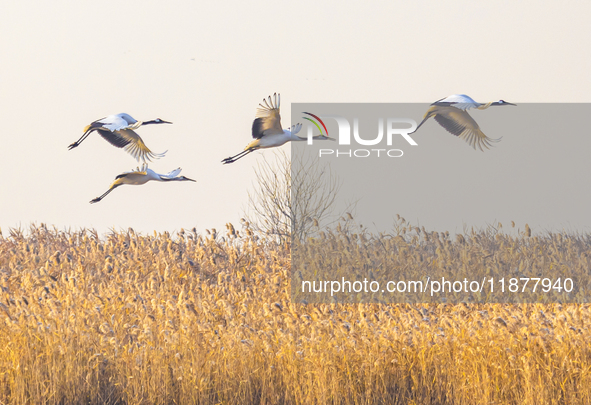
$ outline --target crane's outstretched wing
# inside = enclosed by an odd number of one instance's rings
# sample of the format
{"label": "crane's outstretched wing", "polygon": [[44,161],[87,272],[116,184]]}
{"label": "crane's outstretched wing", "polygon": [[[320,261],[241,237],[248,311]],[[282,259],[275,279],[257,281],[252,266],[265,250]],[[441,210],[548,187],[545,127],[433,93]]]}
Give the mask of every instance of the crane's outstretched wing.
{"label": "crane's outstretched wing", "polygon": [[302,124],[300,123],[298,123],[294,125],[290,127],[291,128],[287,131],[289,132],[293,135],[294,135],[300,132],[301,128],[302,128]]}
{"label": "crane's outstretched wing", "polygon": [[122,136],[119,132],[112,132],[108,130],[101,129],[97,129],[97,132],[106,140],[115,147],[122,148],[129,144],[132,141],[127,137]]}
{"label": "crane's outstretched wing", "polygon": [[116,176],[116,179],[122,178],[127,176],[131,174],[135,174],[146,175],[147,173],[148,165],[144,163],[141,167],[142,168],[138,167],[137,168],[127,172],[125,172]]}
{"label": "crane's outstretched wing", "polygon": [[484,150],[483,148],[489,149],[492,145],[492,143],[500,141],[500,138],[496,139],[487,137],[480,129],[479,126],[473,118],[466,112],[453,107],[442,107],[434,116],[435,120],[445,129],[452,134],[457,136],[463,139],[475,149]]}
{"label": "crane's outstretched wing", "polygon": [[263,103],[259,104],[259,108],[257,110],[256,118],[253,123],[252,128],[252,137],[255,139],[259,139],[266,135],[283,134],[283,131],[280,120],[280,94],[274,93],[273,98],[269,95],[268,99],[263,99]]}
{"label": "crane's outstretched wing", "polygon": [[106,140],[114,146],[120,148],[124,148],[124,150],[132,155],[138,161],[142,160],[144,162],[149,161],[153,158],[159,159],[165,155],[166,151],[162,153],[153,153],[145,144],[140,136],[131,129],[124,129],[113,132],[102,129],[98,129],[99,134]]}
{"label": "crane's outstretched wing", "polygon": [[164,175],[160,175],[160,177],[163,177],[171,179],[172,178],[177,177],[180,173],[182,169],[180,167]]}
{"label": "crane's outstretched wing", "polygon": [[95,121],[85,127],[83,135],[81,136],[79,140],[73,143],[68,147],[70,150],[76,147],[94,131],[100,132],[102,136],[114,145],[118,147],[124,147],[125,143],[121,144],[121,141],[116,139],[115,137],[109,137],[109,133],[112,133],[116,131],[127,129],[135,129],[143,124],[125,113],[120,113],[122,114],[108,116]]}

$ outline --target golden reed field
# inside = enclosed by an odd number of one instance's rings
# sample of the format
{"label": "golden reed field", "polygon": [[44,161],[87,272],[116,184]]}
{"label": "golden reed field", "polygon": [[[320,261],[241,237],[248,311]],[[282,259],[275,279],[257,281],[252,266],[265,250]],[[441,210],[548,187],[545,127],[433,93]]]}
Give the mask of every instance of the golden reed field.
{"label": "golden reed field", "polygon": [[[290,270],[290,244],[255,237],[248,228],[236,232],[232,226],[222,233],[210,232],[202,235],[181,230],[178,234],[139,235],[132,230],[112,233],[101,238],[93,231],[62,232],[41,225],[24,232],[14,229],[0,238],[0,404],[499,404],[591,404],[591,314],[589,304],[297,304],[291,301]],[[420,261],[431,266],[479,267],[481,262],[463,263],[486,250],[496,262],[511,260],[507,252],[537,261],[542,266],[570,266],[575,273],[590,270],[589,237],[561,235],[539,236],[476,233],[452,240],[443,235],[418,231],[412,235],[378,236],[396,252],[404,239],[398,261]],[[323,246],[361,239],[344,231],[324,235]],[[426,248],[427,242],[442,245],[439,251]],[[496,256],[492,250],[503,243],[504,250]]]}

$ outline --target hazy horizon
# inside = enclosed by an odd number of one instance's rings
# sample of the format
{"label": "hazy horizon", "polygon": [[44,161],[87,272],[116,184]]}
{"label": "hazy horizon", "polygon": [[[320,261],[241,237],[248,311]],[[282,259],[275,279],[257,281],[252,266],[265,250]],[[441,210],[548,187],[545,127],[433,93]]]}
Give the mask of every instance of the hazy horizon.
{"label": "hazy horizon", "polygon": [[[314,2],[286,3],[263,1],[253,3],[231,2],[200,4],[181,0],[173,5],[154,2],[44,3],[26,1],[6,5],[0,20],[0,48],[3,54],[0,103],[2,114],[2,194],[0,198],[0,227],[6,236],[8,228],[42,223],[62,229],[96,228],[101,233],[130,227],[139,232],[220,229],[229,221],[238,226],[248,202],[247,194],[256,180],[253,169],[264,156],[273,159],[272,150],[256,152],[228,166],[219,161],[242,150],[251,140],[250,131],[258,103],[273,92],[281,93],[283,127],[291,125],[290,103],[300,102],[431,102],[451,94],[465,93],[478,101],[506,100],[515,103],[591,103],[591,55],[585,51],[591,43],[588,21],[591,4],[580,1],[568,3],[568,7],[552,2],[440,3],[400,3]],[[137,132],[154,152],[168,151],[165,157],[152,163],[149,167],[161,174],[182,166],[182,174],[197,182],[120,187],[97,205],[88,202],[106,191],[116,175],[140,165],[128,154],[112,146],[95,133],[71,152],[66,147],[80,137],[85,126],[97,119],[124,111],[139,120],[164,119],[174,123],[141,128]],[[526,165],[530,146],[506,136],[496,151],[476,152],[442,130],[434,137],[421,137],[422,145],[445,145],[470,161],[495,159],[495,152],[522,154]],[[393,212],[434,230],[442,225],[420,212]],[[491,220],[488,213],[471,216],[471,226],[479,227]],[[589,164],[582,160],[574,182],[585,188],[583,175]],[[556,138],[581,150],[570,134],[558,133]],[[589,231],[590,222],[572,224],[575,231]],[[446,212],[427,207],[432,218],[443,218]],[[450,177],[450,187],[461,187],[460,181]],[[500,167],[498,176],[511,176]]]}

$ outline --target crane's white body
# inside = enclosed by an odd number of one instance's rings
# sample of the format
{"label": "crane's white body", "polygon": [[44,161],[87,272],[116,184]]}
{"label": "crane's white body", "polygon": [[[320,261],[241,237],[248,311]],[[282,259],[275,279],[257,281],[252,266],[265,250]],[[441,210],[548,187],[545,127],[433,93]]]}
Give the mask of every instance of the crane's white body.
{"label": "crane's white body", "polygon": [[142,124],[142,122],[136,120],[128,114],[124,113],[112,115],[96,121],[94,121],[103,124],[102,128],[110,130],[112,132],[118,131],[124,129],[135,129],[139,128]]}
{"label": "crane's white body", "polygon": [[486,103],[478,103],[469,96],[462,94],[455,94],[439,100],[431,104],[423,119],[414,132],[416,132],[431,116],[445,129],[450,133],[463,139],[475,149],[479,149],[482,151],[492,146],[492,143],[500,141],[500,138],[496,139],[487,137],[481,130],[479,126],[473,118],[466,111],[473,108],[481,110],[487,109],[491,106],[510,105],[516,105],[502,100]]}
{"label": "crane's white body", "polygon": [[196,181],[182,176],[177,176],[181,173],[181,168],[178,168],[166,174],[159,174],[148,168],[147,165],[143,165],[141,169],[139,167],[135,170],[123,173],[117,176],[115,180],[104,194],[90,201],[92,204],[100,201],[114,189],[122,185],[143,185],[150,181],[158,181],[162,182],[171,181]]}
{"label": "crane's white body", "polygon": [[288,142],[300,141],[304,141],[307,139],[296,136],[296,134],[300,132],[302,124],[298,124],[293,126],[288,130],[282,130],[282,133],[269,134],[262,137],[253,141],[244,148],[247,150],[254,148],[267,148],[278,147],[283,145]]}
{"label": "crane's white body", "polygon": [[145,144],[142,139],[134,130],[143,125],[171,123],[158,118],[150,121],[138,121],[126,113],[120,113],[97,120],[85,127],[84,132],[81,138],[73,144],[69,145],[69,149],[75,148],[94,131],[98,132],[101,136],[115,147],[122,148],[133,156],[136,160],[145,162],[149,161],[153,158],[159,158],[164,156],[166,152],[160,153],[153,153]]}
{"label": "crane's white body", "polygon": [[470,97],[466,95],[462,94],[455,94],[434,102],[433,105],[447,105],[452,106],[461,110],[465,111],[472,108],[477,108],[483,105],[482,103],[478,103]]}
{"label": "crane's white body", "polygon": [[146,167],[141,168],[143,169],[137,169],[137,170],[124,173],[124,176],[120,177],[120,184],[133,185],[142,185],[150,181],[165,181],[173,179],[181,172],[181,168],[178,168],[166,174],[159,174],[150,169]]}
{"label": "crane's white body", "polygon": [[[282,146],[288,142],[301,141],[306,141],[307,139],[296,136],[302,126],[300,122],[287,130],[282,128],[280,120],[280,94],[274,93],[273,98],[269,95],[268,99],[263,99],[263,103],[259,104],[255,120],[253,121],[252,132],[253,141],[248,144],[243,151],[233,156],[221,161],[225,164],[232,163],[250,153],[258,149],[264,149]],[[335,140],[324,136],[318,136],[313,139],[326,140]]]}

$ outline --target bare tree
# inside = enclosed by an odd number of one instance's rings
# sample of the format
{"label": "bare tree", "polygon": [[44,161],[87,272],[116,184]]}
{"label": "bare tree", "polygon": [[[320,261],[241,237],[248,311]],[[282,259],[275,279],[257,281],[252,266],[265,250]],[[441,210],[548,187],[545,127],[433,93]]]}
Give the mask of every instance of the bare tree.
{"label": "bare tree", "polygon": [[[292,237],[302,240],[321,227],[329,225],[337,221],[341,215],[334,212],[339,191],[341,186],[336,175],[328,165],[322,165],[319,159],[311,156],[293,155],[294,162],[284,151],[275,152],[275,163],[264,158],[255,168],[256,180],[254,191],[249,192],[249,211],[246,216],[253,229],[282,239]],[[350,209],[353,204],[349,204],[345,210]]]}

